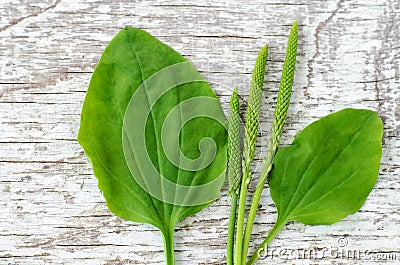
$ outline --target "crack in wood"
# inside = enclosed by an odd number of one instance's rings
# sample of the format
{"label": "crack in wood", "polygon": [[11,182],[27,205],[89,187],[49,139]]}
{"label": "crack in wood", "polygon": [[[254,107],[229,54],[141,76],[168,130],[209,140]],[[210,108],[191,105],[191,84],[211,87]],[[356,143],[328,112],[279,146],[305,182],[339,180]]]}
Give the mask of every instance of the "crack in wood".
{"label": "crack in wood", "polygon": [[38,12],[33,13],[24,17],[14,19],[7,25],[0,28],[0,32],[2,32],[20,23],[25,20],[30,18],[39,16],[39,15],[44,13],[50,10],[55,8],[61,1],[62,0],[56,0],[53,4],[49,6]]}
{"label": "crack in wood", "polygon": [[315,40],[314,45],[315,43],[315,53],[307,63],[308,71],[306,78],[307,76],[307,84],[303,92],[304,96],[307,100],[311,98],[310,93],[308,93],[308,88],[313,85],[312,84],[312,79],[315,74],[314,71],[313,64],[314,64],[317,57],[319,56],[320,52],[320,33],[321,33],[323,29],[327,27],[328,23],[330,23],[334,17],[339,11],[343,6],[343,2],[344,4],[345,0],[339,0],[336,5],[336,7],[326,19],[320,22],[316,28],[314,36]]}

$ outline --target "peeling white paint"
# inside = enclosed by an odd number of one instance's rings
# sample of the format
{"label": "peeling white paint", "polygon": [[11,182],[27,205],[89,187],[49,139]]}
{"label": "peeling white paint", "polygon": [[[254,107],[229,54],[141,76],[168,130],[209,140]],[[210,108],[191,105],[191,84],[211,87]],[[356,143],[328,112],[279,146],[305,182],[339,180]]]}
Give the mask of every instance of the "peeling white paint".
{"label": "peeling white paint", "polygon": [[[0,264],[164,264],[161,233],[151,225],[133,223],[119,219],[108,211],[89,163],[76,141],[81,107],[91,74],[105,47],[116,33],[125,25],[143,28],[183,54],[212,82],[225,111],[233,85],[238,85],[241,95],[247,97],[249,76],[259,49],[267,42],[270,46],[261,128],[263,138],[258,142],[263,146],[269,130],[289,28],[293,19],[298,19],[300,26],[299,50],[293,95],[286,130],[282,140],[283,145],[289,144],[297,132],[313,121],[333,111],[348,107],[363,107],[377,111],[384,120],[385,132],[381,171],[378,182],[361,211],[334,225],[313,227],[290,223],[270,246],[285,249],[318,248],[338,248],[338,238],[345,238],[348,243],[347,250],[369,250],[375,253],[395,254],[398,261],[365,259],[354,260],[329,257],[320,260],[275,258],[273,264],[398,264],[400,260],[400,137],[400,3],[394,0],[377,2],[365,0],[345,1],[243,1],[207,0],[202,2],[182,1],[49,1],[22,1],[1,1],[0,10],[0,199]],[[225,197],[203,211],[182,221],[176,228],[177,264],[224,264],[229,200]],[[261,200],[261,209],[254,228],[254,243],[260,243],[271,228],[276,216],[275,209],[266,189]],[[265,150],[259,149],[253,167],[258,173]],[[271,260],[266,259],[258,264],[270,264]]]}

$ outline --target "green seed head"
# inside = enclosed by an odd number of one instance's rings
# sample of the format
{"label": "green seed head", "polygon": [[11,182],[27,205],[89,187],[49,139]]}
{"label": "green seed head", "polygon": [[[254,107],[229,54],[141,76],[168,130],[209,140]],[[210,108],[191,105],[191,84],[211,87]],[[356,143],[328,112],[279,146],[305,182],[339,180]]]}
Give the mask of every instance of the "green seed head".
{"label": "green seed head", "polygon": [[287,111],[289,106],[293,83],[295,67],[298,41],[298,26],[297,21],[294,21],[290,32],[282,74],[278,96],[277,102],[274,114],[274,118],[272,128],[274,131],[273,144],[273,148],[276,149],[279,145],[284,123],[286,119]]}
{"label": "green seed head", "polygon": [[241,178],[241,163],[242,153],[241,148],[240,127],[239,104],[238,90],[236,86],[230,98],[230,108],[228,122],[228,172],[229,190],[231,195],[239,193],[239,189]]}
{"label": "green seed head", "polygon": [[245,134],[246,141],[245,142],[245,159],[243,163],[245,170],[247,178],[250,178],[249,169],[251,161],[254,159],[255,147],[258,132],[260,111],[261,107],[262,95],[262,90],[264,79],[265,73],[266,61],[268,54],[268,46],[264,46],[259,53],[258,57],[256,61],[252,77],[252,80],[250,88],[250,92],[247,111],[246,113]]}
{"label": "green seed head", "polygon": [[297,21],[294,21],[290,32],[282,74],[276,107],[275,108],[274,117],[271,128],[270,137],[268,143],[268,151],[267,155],[265,159],[265,163],[264,168],[267,167],[267,174],[264,174],[259,180],[258,185],[263,185],[267,179],[269,171],[272,169],[272,165],[274,157],[280,143],[280,139],[283,131],[283,127],[285,122],[290,101],[293,83],[296,59],[297,48],[298,38],[298,26]]}

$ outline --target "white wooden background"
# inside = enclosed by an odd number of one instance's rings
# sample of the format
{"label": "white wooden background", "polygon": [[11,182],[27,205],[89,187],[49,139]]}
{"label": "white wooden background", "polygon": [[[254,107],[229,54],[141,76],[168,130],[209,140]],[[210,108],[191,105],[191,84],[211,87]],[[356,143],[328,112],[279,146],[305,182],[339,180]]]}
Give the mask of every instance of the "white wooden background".
{"label": "white wooden background", "polygon": [[[363,107],[376,110],[385,122],[384,145],[381,169],[378,182],[361,211],[332,226],[306,226],[296,223],[290,224],[270,246],[276,250],[309,250],[334,252],[322,258],[280,255],[269,256],[258,264],[400,264],[400,18],[400,0],[373,1],[369,0],[288,1],[264,0],[246,1],[215,0],[197,1],[164,1],[0,0],[0,264],[163,264],[163,248],[160,233],[151,226],[122,220],[108,211],[88,161],[76,140],[82,104],[91,75],[106,45],[123,26],[129,25],[145,29],[187,57],[211,83],[226,110],[228,98],[234,84],[238,85],[243,98],[247,97],[248,78],[258,51],[266,42],[270,45],[262,119],[260,145],[265,145],[278,85],[287,37],[292,21],[298,19],[300,27],[299,48],[294,90],[283,145],[289,144],[297,132],[311,122],[333,111],[348,107]],[[176,227],[176,255],[178,264],[224,264],[229,203],[226,195],[211,206],[194,216],[184,220]],[[272,226],[277,213],[266,189],[260,203],[260,214],[256,220],[253,242],[259,244]],[[367,250],[371,253],[355,259],[347,258],[344,252]],[[342,253],[337,258],[334,250]],[[258,172],[261,166],[255,163]]]}

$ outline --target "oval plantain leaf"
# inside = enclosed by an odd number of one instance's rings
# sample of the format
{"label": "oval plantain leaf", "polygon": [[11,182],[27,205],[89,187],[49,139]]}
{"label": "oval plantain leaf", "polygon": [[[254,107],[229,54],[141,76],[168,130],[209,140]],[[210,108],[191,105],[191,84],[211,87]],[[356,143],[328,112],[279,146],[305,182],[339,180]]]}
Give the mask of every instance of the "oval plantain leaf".
{"label": "oval plantain leaf", "polygon": [[278,209],[278,223],[286,223],[290,221],[296,221],[306,224],[332,224],[339,221],[348,215],[354,213],[360,209],[376,182],[380,166],[380,161],[382,150],[382,141],[383,127],[380,117],[374,112],[369,110],[353,109],[344,109],[344,110],[331,114],[311,124],[298,134],[291,145],[278,151],[274,161],[274,166],[269,179],[271,195]]}
{"label": "oval plantain leaf", "polygon": [[149,34],[139,29],[127,27],[114,37],[105,50],[93,74],[83,106],[78,140],[91,162],[101,190],[111,211],[124,219],[152,224],[160,229],[165,236],[169,235],[178,221],[199,211],[218,197],[224,178],[226,163],[226,149],[227,135],[225,127],[226,121],[217,97],[201,75],[178,53]]}

